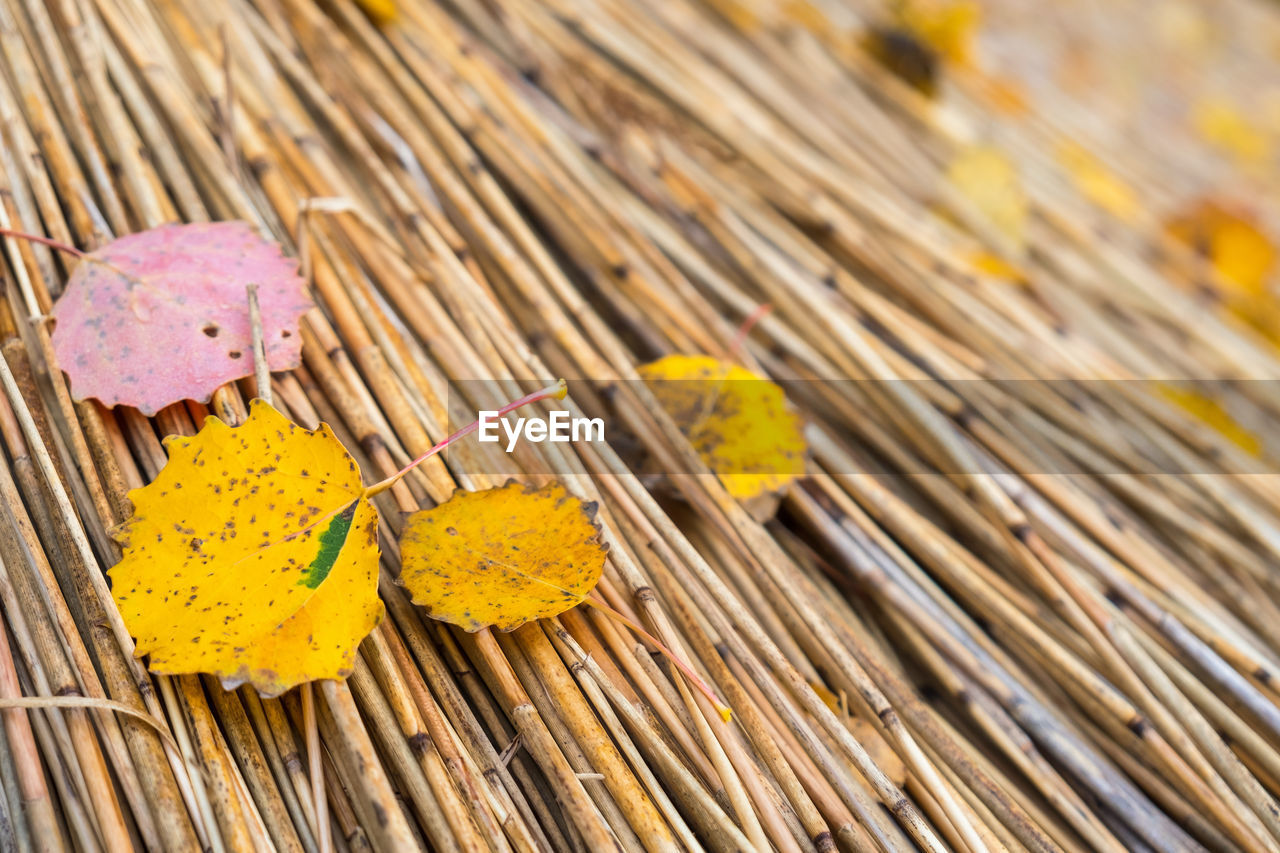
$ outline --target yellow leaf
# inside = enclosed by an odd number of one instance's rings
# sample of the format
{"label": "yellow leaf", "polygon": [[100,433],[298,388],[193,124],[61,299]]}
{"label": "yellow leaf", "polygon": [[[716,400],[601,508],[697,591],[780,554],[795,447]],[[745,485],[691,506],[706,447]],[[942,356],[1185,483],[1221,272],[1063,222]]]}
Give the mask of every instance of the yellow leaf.
{"label": "yellow leaf", "polygon": [[715,473],[731,495],[742,501],[773,495],[804,473],[806,446],[799,417],[789,408],[782,388],[745,369],[707,356],[671,355],[637,369],[649,384],[658,400],[679,426],[706,465]]}
{"label": "yellow leaf", "polygon": [[1197,131],[1205,140],[1226,152],[1244,165],[1250,166],[1259,164],[1269,157],[1269,147],[1266,135],[1247,119],[1232,102],[1221,98],[1208,98],[1196,104],[1192,117],[1192,122]]}
{"label": "yellow leaf", "polygon": [[1017,171],[1000,150],[985,146],[972,146],[961,149],[948,166],[947,179],[957,192],[972,206],[974,211],[1014,247],[1020,249],[1025,245],[1025,231],[1030,208]]}
{"label": "yellow leaf", "polygon": [[1268,293],[1267,284],[1276,262],[1277,252],[1268,237],[1245,215],[1217,202],[1206,199],[1166,224],[1166,230],[1173,238],[1202,254],[1228,283],[1237,286],[1237,293],[1227,295],[1254,297]]}
{"label": "yellow leaf", "polygon": [[583,504],[555,480],[538,490],[512,481],[503,486],[477,492],[457,492],[440,506],[410,515],[401,541],[402,571],[400,582],[410,591],[414,602],[427,608],[431,616],[473,632],[492,625],[506,632],[532,620],[554,616],[580,604],[599,581],[607,548],[600,542],[594,504]]}
{"label": "yellow leaf", "polygon": [[1219,402],[1193,389],[1185,388],[1167,383],[1158,383],[1157,388],[1161,396],[1173,403],[1239,447],[1251,456],[1260,457],[1262,453],[1261,441],[1257,436],[1237,422]]}
{"label": "yellow leaf", "polygon": [[376,24],[383,25],[394,22],[398,16],[398,10],[394,0],[356,0],[357,3]]}
{"label": "yellow leaf", "polygon": [[968,64],[972,58],[974,37],[980,21],[980,9],[977,3],[965,0],[911,0],[901,7],[898,14],[902,26],[930,47],[944,59],[959,64]]}
{"label": "yellow leaf", "polygon": [[321,678],[342,678],[351,672],[355,647],[379,623],[384,609],[377,595],[378,560],[376,511],[365,497],[358,466],[325,424],[313,432],[299,427],[263,401],[253,400],[248,420],[234,428],[211,416],[195,437],[168,439],[170,459],[153,483],[129,493],[136,511],[113,533],[124,549],[123,559],[110,572],[113,596],[141,655],[150,655],[150,669],[163,674],[211,673],[229,689],[247,681],[265,696],[275,696],[300,683]]}
{"label": "yellow leaf", "polygon": [[1024,286],[1029,284],[1022,271],[998,255],[988,251],[979,251],[970,257],[970,261],[974,268],[987,275],[1008,280]]}
{"label": "yellow leaf", "polygon": [[1122,182],[1101,163],[1096,156],[1079,143],[1068,142],[1058,150],[1058,159],[1071,176],[1079,192],[1092,203],[1121,220],[1132,222],[1138,210],[1138,204],[1134,193],[1128,185]]}

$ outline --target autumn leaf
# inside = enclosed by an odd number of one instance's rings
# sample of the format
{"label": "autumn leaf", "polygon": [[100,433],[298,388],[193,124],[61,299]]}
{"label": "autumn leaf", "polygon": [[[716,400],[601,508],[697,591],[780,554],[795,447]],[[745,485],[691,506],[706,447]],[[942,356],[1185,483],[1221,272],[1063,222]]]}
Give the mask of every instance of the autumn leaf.
{"label": "autumn leaf", "polygon": [[638,368],[639,375],[649,383],[656,398],[681,429],[706,465],[716,473],[728,492],[764,517],[772,513],[773,500],[754,501],[774,495],[803,473],[807,446],[803,437],[800,418],[789,408],[782,388],[741,367],[706,356],[671,355]]}
{"label": "autumn leaf", "polygon": [[1270,156],[1270,149],[1266,135],[1246,117],[1234,103],[1223,98],[1205,98],[1196,104],[1192,113],[1192,124],[1201,137],[1207,142],[1229,155],[1241,165],[1251,167],[1259,165]]}
{"label": "autumn leaf", "polygon": [[1207,199],[1199,202],[1166,223],[1166,232],[1176,240],[1200,254],[1211,263],[1227,284],[1232,285],[1238,295],[1257,296],[1267,292],[1267,281],[1276,264],[1277,250],[1248,213],[1229,204]]}
{"label": "autumn leaf", "polygon": [[380,25],[384,25],[394,22],[398,16],[398,9],[394,0],[356,0],[358,6],[363,9],[374,22]]}
{"label": "autumn leaf", "polygon": [[1259,437],[1239,423],[1220,402],[1196,390],[1164,382],[1156,384],[1158,394],[1222,436],[1253,457],[1261,457],[1263,449]]}
{"label": "autumn leaf", "polygon": [[951,161],[946,172],[947,182],[971,212],[989,227],[1010,249],[1021,250],[1025,245],[1029,205],[1016,168],[999,149],[982,145],[962,148]]}
{"label": "autumn leaf", "polygon": [[897,13],[900,25],[930,47],[945,60],[958,64],[966,64],[972,61],[974,36],[980,21],[980,9],[977,3],[967,0],[910,0],[901,5]]}
{"label": "autumn leaf", "polygon": [[1127,222],[1133,222],[1139,208],[1137,199],[1132,189],[1120,180],[1088,149],[1076,142],[1067,142],[1058,149],[1058,159],[1071,177],[1081,195],[1095,205],[1121,220]]}
{"label": "autumn leaf", "polygon": [[555,616],[581,603],[599,581],[606,554],[594,516],[596,507],[571,496],[557,480],[537,489],[512,481],[503,486],[476,492],[457,491],[450,499],[431,509],[409,515],[401,543],[402,571],[400,581],[411,593],[413,602],[426,607],[432,617],[474,632],[490,625],[507,632],[533,620]]}
{"label": "autumn leaf", "polygon": [[87,255],[76,268],[52,313],[57,322],[52,338],[59,363],[68,374],[75,398],[96,398],[106,405],[133,405],[149,416],[168,405],[188,398],[205,402],[219,386],[252,373],[252,343],[245,285],[259,284],[267,362],[272,371],[290,370],[300,363],[299,317],[312,307],[295,262],[284,256],[279,245],[262,238],[253,227],[243,221],[181,225],[168,225],[120,238]]}
{"label": "autumn leaf", "polygon": [[378,597],[377,513],[367,498],[356,463],[325,424],[313,431],[301,428],[261,400],[253,400],[247,421],[234,428],[211,416],[195,437],[167,439],[170,459],[152,484],[130,492],[135,514],[113,533],[125,552],[110,574],[113,596],[137,645],[136,654],[150,656],[150,669],[163,674],[212,673],[229,689],[248,682],[265,696],[275,696],[300,683],[320,678],[339,679],[350,673],[356,646],[381,620],[384,608]]}
{"label": "autumn leaf", "polygon": [[970,256],[969,260],[974,269],[983,274],[997,278],[1004,279],[1023,286],[1029,285],[1026,275],[1017,267],[1011,264],[995,253],[983,250],[977,252]]}

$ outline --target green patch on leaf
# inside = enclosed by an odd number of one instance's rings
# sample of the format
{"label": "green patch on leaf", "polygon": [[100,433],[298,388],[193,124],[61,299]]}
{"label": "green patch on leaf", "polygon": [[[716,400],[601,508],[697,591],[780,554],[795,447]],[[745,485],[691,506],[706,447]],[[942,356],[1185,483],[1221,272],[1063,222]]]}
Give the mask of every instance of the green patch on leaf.
{"label": "green patch on leaf", "polygon": [[320,535],[319,552],[308,568],[307,573],[299,583],[315,590],[326,579],[347,539],[359,499],[350,504],[331,520],[325,531]]}

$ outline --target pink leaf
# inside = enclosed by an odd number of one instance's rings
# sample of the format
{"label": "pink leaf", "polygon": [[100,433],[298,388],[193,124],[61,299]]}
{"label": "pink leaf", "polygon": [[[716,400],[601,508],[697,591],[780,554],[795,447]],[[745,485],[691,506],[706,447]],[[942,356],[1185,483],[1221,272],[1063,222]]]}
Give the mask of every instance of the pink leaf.
{"label": "pink leaf", "polygon": [[128,404],[148,415],[183,399],[206,401],[219,386],[253,373],[253,355],[246,285],[258,283],[268,367],[274,371],[290,370],[300,363],[301,340],[297,327],[300,316],[312,307],[295,261],[285,257],[279,245],[264,239],[244,221],[165,226],[117,239],[80,261],[54,309],[53,347],[77,399],[92,397],[109,406]]}

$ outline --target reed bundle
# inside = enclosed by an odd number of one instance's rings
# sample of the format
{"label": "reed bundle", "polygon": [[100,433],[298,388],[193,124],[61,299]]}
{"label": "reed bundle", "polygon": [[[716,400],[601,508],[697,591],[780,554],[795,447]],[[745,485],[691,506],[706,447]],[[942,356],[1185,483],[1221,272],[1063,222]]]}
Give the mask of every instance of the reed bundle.
{"label": "reed bundle", "polygon": [[[597,593],[684,658],[734,710],[728,724],[647,644],[589,608],[502,633],[466,633],[428,619],[396,584],[401,513],[499,482],[503,451],[475,443],[432,461],[381,496],[384,621],[363,644],[352,677],[272,700],[198,676],[152,676],[134,656],[104,576],[121,555],[107,531],[130,514],[126,496],[165,464],[164,435],[192,435],[209,412],[240,421],[253,380],[148,417],[71,399],[44,321],[76,260],[8,239],[0,327],[11,380],[0,398],[0,608],[0,850],[679,850],[1280,850],[1280,526],[1280,490],[1265,445],[1255,455],[1158,393],[1151,379],[1259,380],[1231,385],[1235,418],[1262,427],[1280,411],[1273,344],[1215,307],[1221,276],[1166,236],[1160,218],[1192,193],[1228,183],[1254,194],[1274,177],[1238,178],[1154,106],[1130,127],[1107,88],[1069,99],[1034,77],[1027,51],[1064,47],[1051,26],[1098,10],[1067,3],[1035,22],[1005,2],[1008,74],[1027,68],[1028,104],[1001,111],[1008,87],[973,66],[944,67],[936,99],[915,90],[870,55],[865,35],[886,13],[871,1],[400,0],[395,21],[379,25],[351,0],[2,0],[0,13],[0,224],[86,248],[165,222],[245,219],[293,248],[319,305],[303,320],[304,366],[269,378],[274,405],[301,424],[329,423],[371,481],[390,475],[464,421],[565,375],[574,412],[606,416],[664,465],[704,471],[660,485],[632,473],[610,443],[522,445],[516,465],[534,483],[555,475],[598,504],[611,555]],[[726,494],[637,375],[636,366],[668,353],[709,353],[784,383],[807,425],[809,473],[762,523]],[[1029,217],[1022,242],[992,227],[944,177],[956,151],[982,137],[1019,165]],[[1276,6],[1228,3],[1211,8],[1232,46],[1224,80],[1263,81],[1274,64]],[[1080,196],[1051,155],[1064,140],[1077,140],[1135,191],[1141,208],[1120,219]],[[1109,30],[1141,37],[1143,3],[1115,2]],[[983,252],[1018,272],[1016,281],[974,267]]]}

